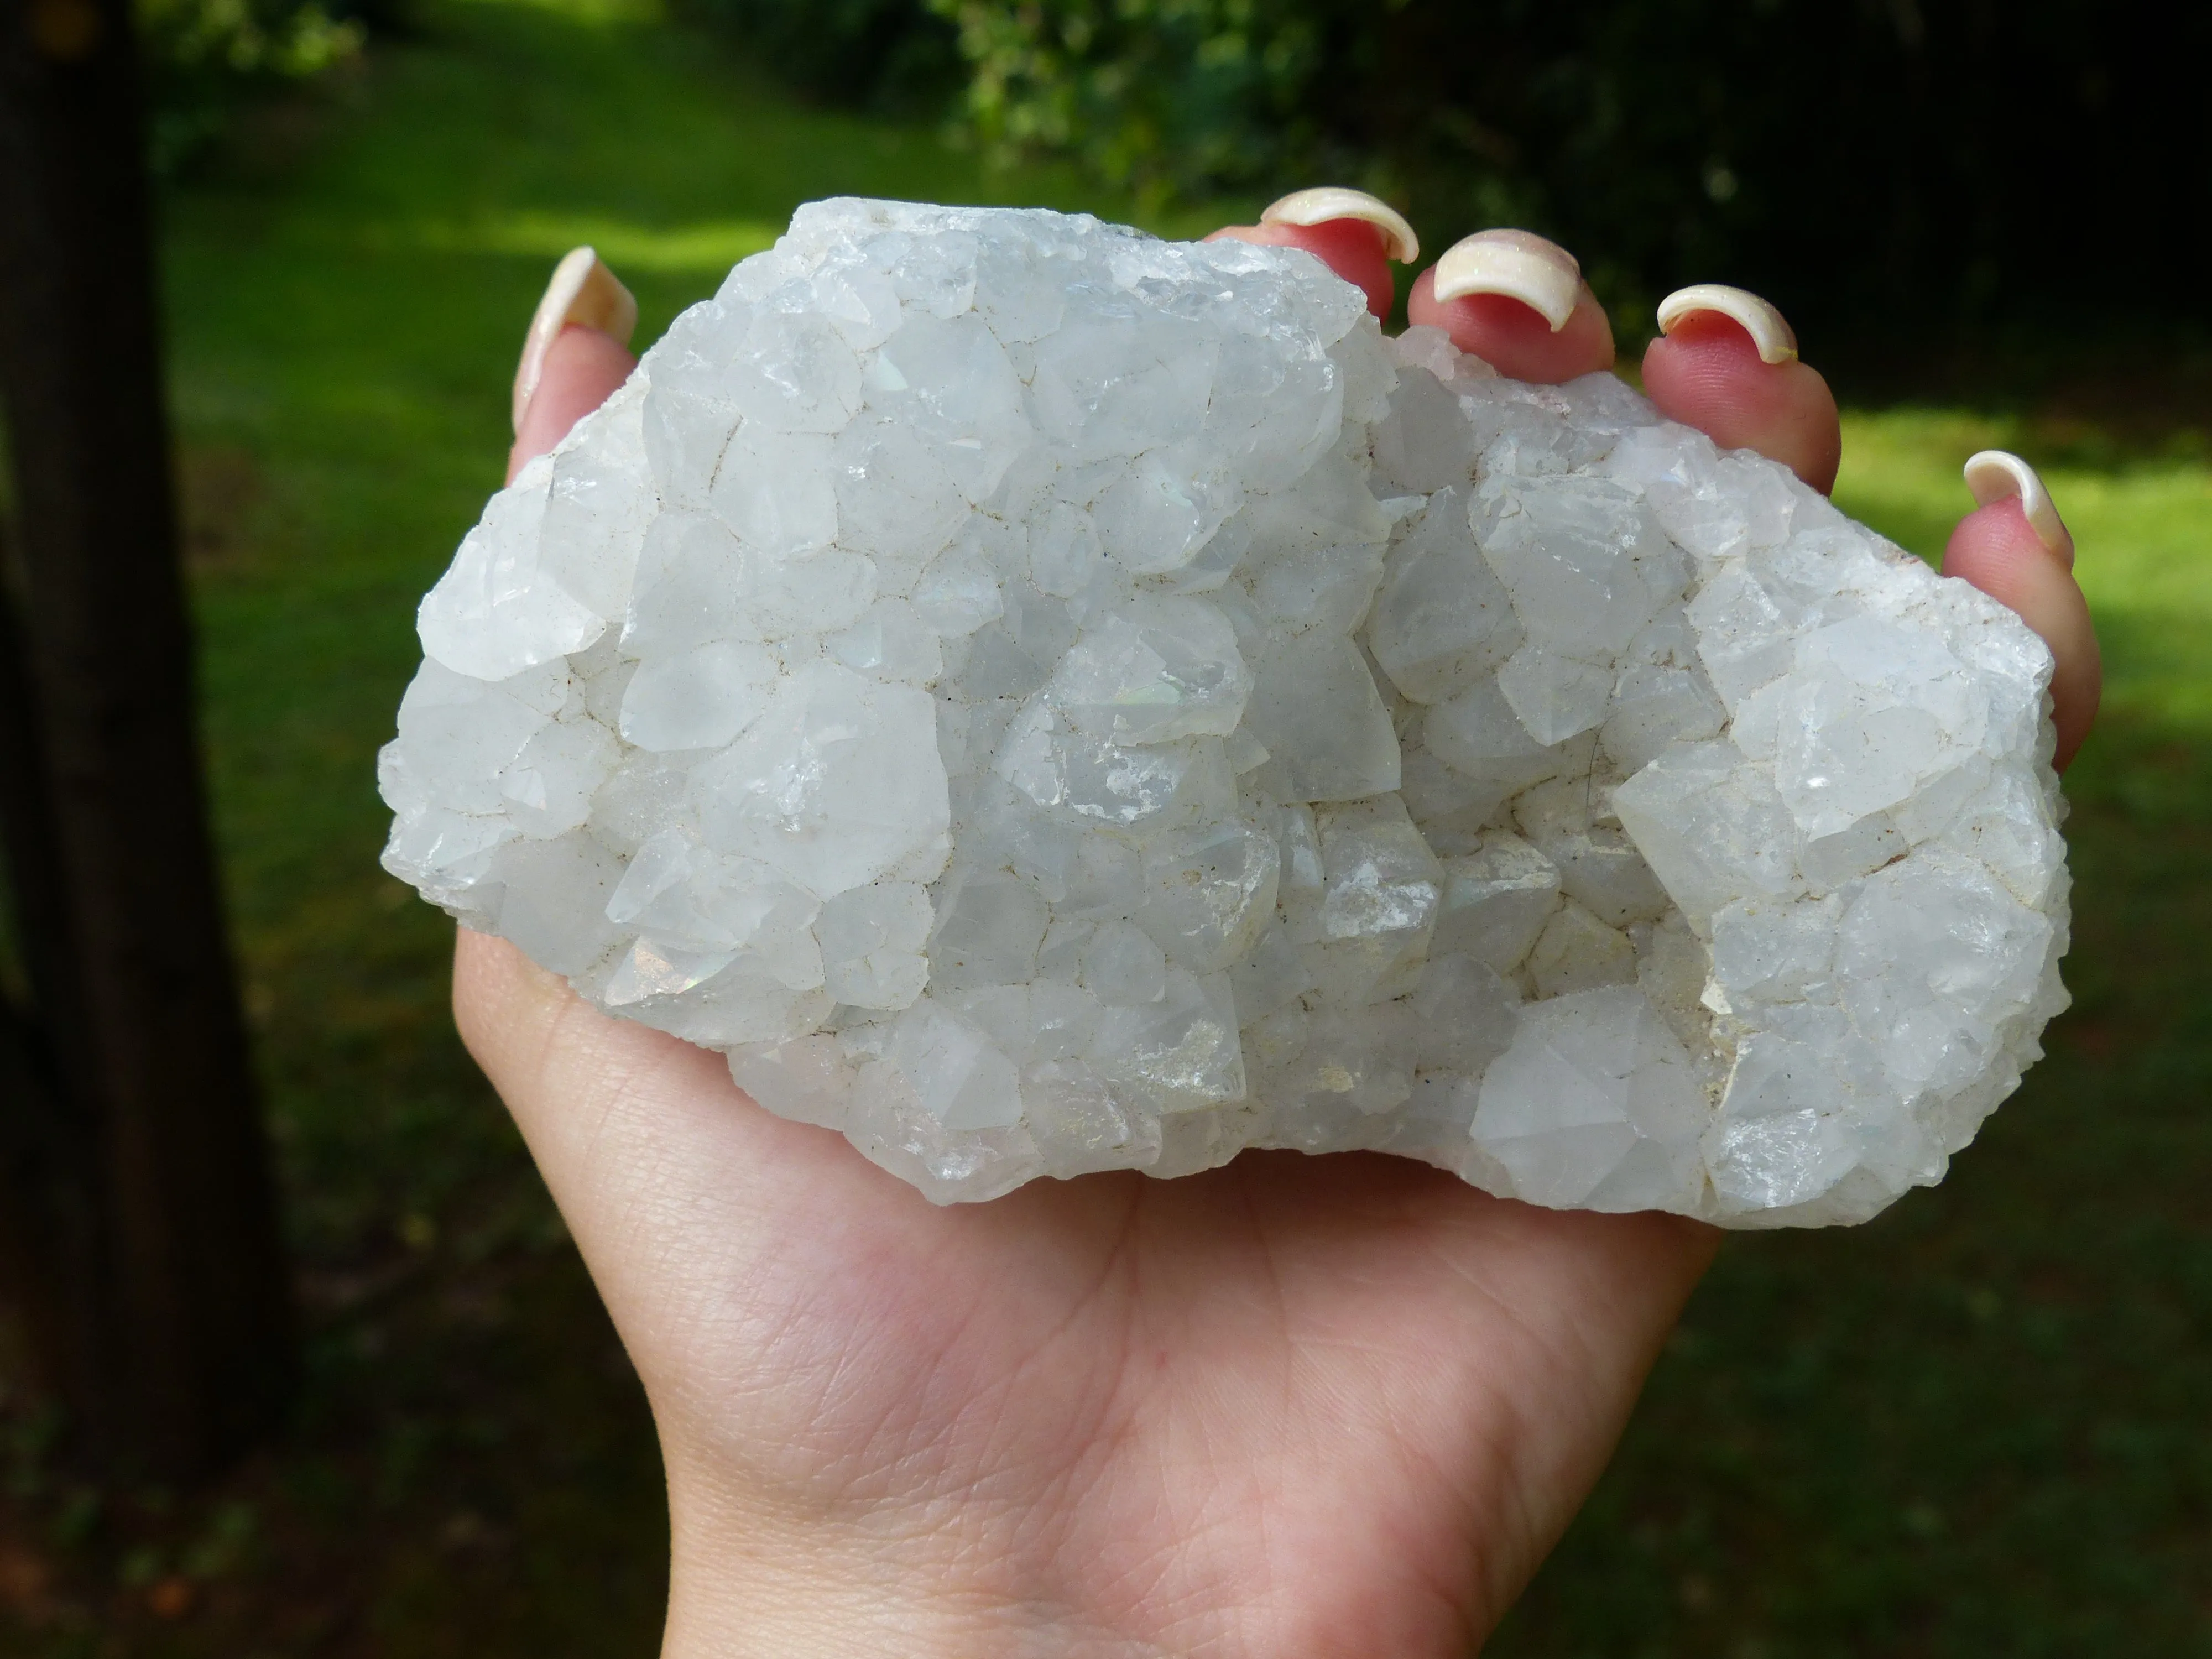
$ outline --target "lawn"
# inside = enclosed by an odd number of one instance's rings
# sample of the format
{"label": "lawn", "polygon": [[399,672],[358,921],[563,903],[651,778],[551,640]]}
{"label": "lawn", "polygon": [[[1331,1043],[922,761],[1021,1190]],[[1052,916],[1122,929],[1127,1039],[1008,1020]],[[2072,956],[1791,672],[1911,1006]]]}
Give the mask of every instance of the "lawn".
{"label": "lawn", "polygon": [[[615,5],[431,0],[417,32],[314,98],[254,115],[216,166],[173,191],[165,232],[175,385],[220,835],[310,1321],[308,1382],[288,1437],[210,1495],[96,1494],[57,1470],[46,1419],[0,1395],[0,1654],[553,1656],[654,1651],[664,1567],[658,1461],[636,1386],[510,1127],[458,1048],[445,1009],[449,924],[380,872],[372,761],[415,659],[412,608],[499,477],[513,352],[553,257],[592,240],[639,293],[644,342],[809,198],[834,192],[1127,208],[1060,173],[988,173],[927,131],[802,110],[709,45]],[[1734,1241],[1675,1338],[1614,1469],[1492,1650],[1516,1656],[2177,1655],[2212,1652],[2211,1240],[2198,1191],[2212,1171],[2212,1022],[2196,977],[2212,921],[2212,567],[2203,547],[2212,483],[2201,430],[2107,433],[2055,396],[2011,409],[1959,396],[1853,411],[1841,501],[1931,556],[1966,500],[1957,466],[1972,449],[2002,441],[2039,463],[2076,531],[2112,673],[2104,730],[2069,780],[2076,887],[2075,1009],[2052,1029],[2050,1055],[1947,1182],[1861,1231]]]}

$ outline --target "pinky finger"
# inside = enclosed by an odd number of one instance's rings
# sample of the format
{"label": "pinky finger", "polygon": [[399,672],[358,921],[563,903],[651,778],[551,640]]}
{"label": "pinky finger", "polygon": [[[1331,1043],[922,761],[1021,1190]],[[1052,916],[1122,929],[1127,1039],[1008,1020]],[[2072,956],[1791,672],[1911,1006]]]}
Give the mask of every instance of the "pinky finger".
{"label": "pinky finger", "polygon": [[2056,764],[2063,769],[2078,750],[2094,720],[2101,692],[2101,658],[2086,599],[2072,574],[2073,543],[2038,475],[2020,459],[2000,452],[1982,452],[1967,463],[1967,480],[1981,506],[1961,520],[1950,538],[1942,563],[1944,574],[1965,580],[2016,612],[2051,647],[2055,663],[2051,688],[2057,738]]}

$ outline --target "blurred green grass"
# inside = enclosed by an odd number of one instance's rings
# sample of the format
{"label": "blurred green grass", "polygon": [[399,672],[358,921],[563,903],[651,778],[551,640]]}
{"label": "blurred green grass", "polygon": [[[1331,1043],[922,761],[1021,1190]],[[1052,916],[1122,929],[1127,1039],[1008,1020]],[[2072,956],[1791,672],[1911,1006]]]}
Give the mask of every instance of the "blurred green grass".
{"label": "blurred green grass", "polygon": [[[811,197],[844,192],[1130,210],[1062,173],[989,173],[928,132],[799,108],[719,50],[622,0],[428,0],[417,31],[320,94],[254,117],[221,167],[172,197],[165,233],[175,383],[220,835],[311,1319],[310,1382],[288,1440],[206,1499],[93,1496],[46,1463],[40,1419],[5,1417],[0,1554],[46,1574],[0,1573],[0,1653],[548,1655],[652,1651],[665,1567],[657,1457],[635,1385],[511,1129],[453,1039],[446,1006],[449,926],[375,866],[384,827],[372,766],[416,655],[411,612],[500,475],[513,352],[552,258],[579,240],[597,243],[639,294],[645,342]],[[2199,1192],[2211,1163],[2212,1023],[2199,979],[2211,917],[2212,566],[2203,550],[2212,488],[2202,433],[2115,447],[2075,420],[1944,406],[1854,411],[1840,501],[1931,556],[1966,501],[1957,466],[1972,449],[2002,442],[2042,465],[2075,530],[2112,673],[2105,727],[2073,775],[2077,1007],[2053,1029],[2051,1055],[1945,1184],[1852,1233],[1738,1239],[1693,1304],[1613,1470],[1492,1651],[1541,1656],[2198,1654],[2212,1650],[2211,1241]],[[191,1583],[191,1614],[156,1617],[150,1586]]]}

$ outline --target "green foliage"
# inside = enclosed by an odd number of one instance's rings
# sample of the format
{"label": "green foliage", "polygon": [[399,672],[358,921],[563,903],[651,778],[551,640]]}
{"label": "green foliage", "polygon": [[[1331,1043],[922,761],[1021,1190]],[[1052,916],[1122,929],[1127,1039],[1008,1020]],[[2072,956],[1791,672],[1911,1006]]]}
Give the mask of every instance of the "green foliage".
{"label": "green foliage", "polygon": [[2212,151],[2195,76],[2212,45],[2212,12],[2151,13],[2147,0],[2021,0],[1996,12],[1980,0],[913,0],[957,24],[969,75],[960,118],[996,152],[1074,154],[1108,178],[1178,195],[1359,180],[1395,198],[1446,240],[1486,223],[1517,222],[1602,255],[1590,275],[1632,333],[1649,328],[1650,301],[1681,282],[1721,278],[1774,291],[1803,322],[1870,332],[1942,329],[2007,313],[2063,313],[2074,285],[2047,244],[2056,215],[2130,270],[2108,308],[2172,312],[2165,272],[2201,267],[2212,247],[2205,215],[2174,212],[2170,180],[2203,178]]}
{"label": "green foliage", "polygon": [[881,110],[941,106],[958,83],[960,71],[951,29],[917,0],[685,0],[684,10],[744,43],[765,66],[793,88],[829,101]]}
{"label": "green foliage", "polygon": [[990,0],[927,0],[932,10],[957,23],[962,52],[970,67],[963,112],[975,131],[1001,158],[1042,149],[1077,153],[1103,176],[1117,183],[1192,195],[1284,176],[1345,148],[1313,92],[1346,53],[1364,49],[1374,6],[1354,0],[1051,0],[1011,5]]}
{"label": "green foliage", "polygon": [[151,159],[157,173],[172,173],[217,134],[240,99],[262,88],[308,79],[355,57],[361,50],[366,26],[359,15],[335,15],[319,0],[137,0],[137,17],[149,86]]}

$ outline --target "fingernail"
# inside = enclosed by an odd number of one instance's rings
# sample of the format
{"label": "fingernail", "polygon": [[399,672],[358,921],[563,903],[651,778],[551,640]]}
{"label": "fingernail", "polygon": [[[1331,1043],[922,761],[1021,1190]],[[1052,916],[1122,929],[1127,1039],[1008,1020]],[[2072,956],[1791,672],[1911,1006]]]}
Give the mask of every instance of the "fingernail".
{"label": "fingernail", "polygon": [[517,434],[542,374],[546,353],[562,329],[572,323],[593,328],[627,345],[635,329],[638,315],[635,300],[589,246],[574,248],[560,260],[532,318],[526,338],[513,389],[512,421]]}
{"label": "fingernail", "polygon": [[1988,450],[1973,454],[1966,463],[1964,471],[1966,484],[1978,506],[1985,506],[2017,497],[2025,518],[2043,544],[2070,570],[2075,558],[2074,542],[2038,472],[2023,459],[2008,452]]}
{"label": "fingernail", "polygon": [[1309,227],[1346,218],[1371,224],[1383,233],[1386,255],[1395,262],[1409,264],[1419,259],[1419,246],[1416,234],[1406,218],[1377,197],[1348,187],[1325,186],[1301,190],[1280,198],[1261,211],[1261,222]]}
{"label": "fingernail", "polygon": [[1717,313],[1740,325],[1750,336],[1764,363],[1777,364],[1795,360],[1799,356],[1796,335],[1778,309],[1762,298],[1744,289],[1723,284],[1705,283],[1688,286],[1668,295],[1657,307],[1657,323],[1662,334],[1671,334],[1683,319],[1699,313]]}
{"label": "fingernail", "polygon": [[1544,316],[1554,334],[1563,329],[1576,307],[1582,289],[1579,263],[1564,249],[1545,238],[1518,229],[1499,228],[1478,232],[1461,240],[1443,254],[1435,267],[1434,296],[1439,301],[1449,301],[1480,294],[1496,294],[1518,300]]}

